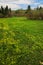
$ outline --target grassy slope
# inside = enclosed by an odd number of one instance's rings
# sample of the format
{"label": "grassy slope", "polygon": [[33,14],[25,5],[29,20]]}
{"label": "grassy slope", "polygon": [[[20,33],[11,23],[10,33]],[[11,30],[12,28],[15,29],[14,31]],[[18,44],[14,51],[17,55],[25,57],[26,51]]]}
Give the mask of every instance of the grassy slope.
{"label": "grassy slope", "polygon": [[[17,62],[15,61],[15,65],[16,65],[16,63],[18,63],[17,65],[23,65],[24,64],[24,65],[33,64],[33,65],[36,65],[36,64],[39,65],[40,61],[43,61],[43,21],[40,20],[27,20],[26,18],[20,17],[20,18],[16,18],[15,16],[14,18],[4,18],[4,19],[0,19],[0,32],[2,32],[0,33],[0,43],[3,43],[4,42],[6,44],[7,43],[7,44],[15,44],[17,48],[16,48],[16,54],[19,54],[20,53],[20,55],[19,56],[17,56],[18,57],[18,60],[17,60],[17,58],[16,58]],[[20,56],[20,60],[19,60],[19,56]],[[20,64],[21,61],[21,64]],[[21,57],[21,56],[23,56]],[[16,57],[16,56],[15,56]],[[19,61],[18,60],[19,60]],[[22,60],[23,60],[23,61]],[[4,61],[3,62],[4,62]],[[7,61],[6,61],[7,62]],[[19,62],[19,63],[18,62]],[[25,63],[24,62],[25,62]]]}
{"label": "grassy slope", "polygon": [[[43,43],[43,21],[39,20],[41,21],[35,20],[37,21],[33,20],[27,20],[24,18],[10,18],[12,19],[9,18],[5,19],[0,19],[0,24],[1,23],[3,23],[3,30],[5,27],[5,30],[14,31],[12,30],[16,31],[21,32],[22,35],[23,33],[27,35],[31,35],[35,37],[36,39],[35,43],[36,42],[38,42]],[[0,25],[0,29],[2,27],[1,24]]]}

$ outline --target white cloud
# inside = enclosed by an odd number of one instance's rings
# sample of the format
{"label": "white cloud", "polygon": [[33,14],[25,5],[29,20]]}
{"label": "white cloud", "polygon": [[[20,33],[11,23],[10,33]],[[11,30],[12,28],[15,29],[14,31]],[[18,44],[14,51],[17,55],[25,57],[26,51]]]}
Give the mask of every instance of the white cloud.
{"label": "white cloud", "polygon": [[13,10],[20,9],[21,7],[20,6],[16,4],[12,4],[11,2],[11,4],[7,3],[0,3],[0,8],[1,6],[6,7],[4,6],[9,5],[7,6]]}
{"label": "white cloud", "polygon": [[4,8],[7,4],[9,8],[14,9],[19,9],[23,7],[20,7],[20,4],[27,4],[28,5],[33,3],[35,1],[33,0],[0,0],[0,6],[4,6]]}
{"label": "white cloud", "polygon": [[34,0],[0,0],[0,2],[5,3],[6,2],[7,3],[11,3],[22,4],[32,4],[30,3],[34,2]]}
{"label": "white cloud", "polygon": [[40,3],[39,8],[40,6],[43,7],[43,4],[41,4]]}
{"label": "white cloud", "polygon": [[7,4],[8,6],[8,7],[14,10],[17,9],[23,8],[24,7],[19,5],[21,4],[28,5],[32,5],[30,4],[34,5],[33,8],[37,5],[38,5],[43,7],[43,5],[42,5],[38,2],[34,2],[38,0],[0,0],[0,6],[4,6],[4,8]]}
{"label": "white cloud", "polygon": [[32,4],[34,2],[31,0],[17,0],[19,1],[15,1],[14,3],[19,4]]}

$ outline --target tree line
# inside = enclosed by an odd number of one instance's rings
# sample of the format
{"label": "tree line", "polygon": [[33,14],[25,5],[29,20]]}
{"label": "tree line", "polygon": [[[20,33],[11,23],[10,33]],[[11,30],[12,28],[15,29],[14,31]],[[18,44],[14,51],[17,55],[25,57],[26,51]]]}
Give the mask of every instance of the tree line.
{"label": "tree line", "polygon": [[7,5],[5,8],[2,6],[1,5],[0,12],[0,18],[3,17],[10,17],[11,15],[11,9],[10,7],[9,9]]}
{"label": "tree line", "polygon": [[25,13],[26,13],[28,19],[38,19],[42,20],[43,18],[43,8],[42,7],[38,7],[32,10],[30,5],[29,5]]}
{"label": "tree line", "polygon": [[23,9],[19,10],[16,10],[14,14],[16,16],[25,16],[29,19],[38,19],[42,20],[43,18],[43,8],[42,7],[38,7],[34,9],[31,9],[31,6],[29,4],[26,10],[21,10]]}
{"label": "tree line", "polygon": [[26,10],[21,9],[12,11],[10,7],[9,9],[7,5],[5,8],[2,6],[1,5],[0,12],[0,18],[3,17],[8,17],[14,16],[18,17],[16,16],[21,17],[22,16],[23,17],[27,17],[29,19],[38,19],[43,20],[43,8],[42,7],[38,7],[32,10],[30,5],[29,4]]}

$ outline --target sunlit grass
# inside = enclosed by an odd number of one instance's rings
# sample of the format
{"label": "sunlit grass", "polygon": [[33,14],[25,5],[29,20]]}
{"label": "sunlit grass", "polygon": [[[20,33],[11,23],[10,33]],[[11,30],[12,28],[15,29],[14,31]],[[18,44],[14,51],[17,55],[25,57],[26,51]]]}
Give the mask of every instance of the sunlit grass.
{"label": "sunlit grass", "polygon": [[[0,45],[2,44],[5,44],[5,46],[4,45],[1,47],[0,47],[1,49],[0,50],[1,54],[0,52],[0,58],[2,59],[0,64],[1,65],[1,63],[5,65],[5,61],[6,59],[6,63],[9,63],[6,65],[39,65],[41,61],[42,63],[43,61],[43,21],[39,20],[29,20],[23,17],[15,17],[13,18],[6,18],[0,19]],[[5,59],[3,61],[2,57],[3,59],[3,55],[5,58],[5,55],[7,52],[7,56],[6,54],[7,58]],[[3,49],[3,47],[5,47],[6,45],[6,48]],[[7,51],[8,49],[9,53],[8,54]],[[1,50],[2,48],[3,50],[4,51]],[[11,61],[10,59],[11,57]],[[10,45],[12,46],[9,46]]]}

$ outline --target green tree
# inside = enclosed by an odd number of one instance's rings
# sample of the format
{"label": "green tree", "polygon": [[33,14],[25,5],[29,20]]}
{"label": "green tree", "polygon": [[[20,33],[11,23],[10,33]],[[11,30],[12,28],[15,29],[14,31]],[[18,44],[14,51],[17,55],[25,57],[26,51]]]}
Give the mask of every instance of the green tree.
{"label": "green tree", "polygon": [[2,5],[1,8],[1,12],[4,16],[5,13],[5,11]]}
{"label": "green tree", "polygon": [[31,6],[29,4],[27,10],[31,10]]}
{"label": "green tree", "polygon": [[6,6],[5,9],[5,15],[8,15],[8,6]]}

